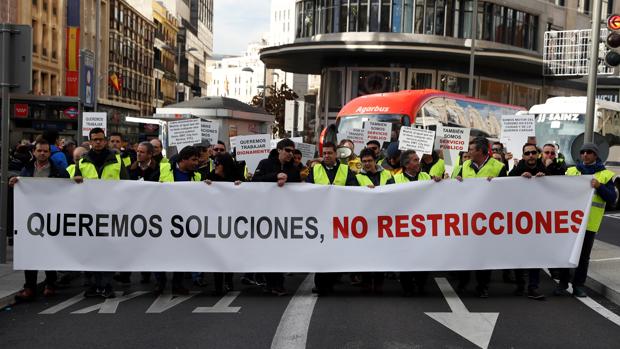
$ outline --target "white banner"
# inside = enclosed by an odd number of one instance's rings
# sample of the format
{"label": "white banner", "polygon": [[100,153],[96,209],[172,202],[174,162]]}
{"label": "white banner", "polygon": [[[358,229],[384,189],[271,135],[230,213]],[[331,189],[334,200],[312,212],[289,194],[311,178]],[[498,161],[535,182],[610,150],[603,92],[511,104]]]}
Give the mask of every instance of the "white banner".
{"label": "white banner", "polygon": [[83,117],[82,136],[87,137],[89,136],[89,132],[94,128],[102,128],[107,136],[109,136],[107,132],[107,112],[83,112]]}
{"label": "white banner", "polygon": [[162,183],[127,181],[87,181],[80,185],[68,180],[22,178],[15,188],[15,269],[133,271],[309,272],[464,270],[558,267],[574,267],[578,261],[593,192],[589,176],[563,177],[477,179],[435,182],[429,181],[383,186],[377,188],[324,186],[301,183],[277,187],[275,183],[214,183],[210,186],[202,182]]}

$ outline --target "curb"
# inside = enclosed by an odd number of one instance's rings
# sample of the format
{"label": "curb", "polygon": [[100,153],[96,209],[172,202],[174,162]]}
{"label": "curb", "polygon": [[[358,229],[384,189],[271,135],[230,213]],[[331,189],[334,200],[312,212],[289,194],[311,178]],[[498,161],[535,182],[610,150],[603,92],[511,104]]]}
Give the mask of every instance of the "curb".
{"label": "curb", "polygon": [[[15,299],[15,295],[22,289],[20,289],[4,297],[0,298],[0,310],[1,310],[8,306],[14,306],[17,302]],[[44,284],[44,281],[42,281],[37,284],[37,289],[41,288]]]}
{"label": "curb", "polygon": [[588,276],[586,280],[586,286],[600,294],[607,299],[615,304],[620,306],[620,293],[619,291],[609,287],[603,283],[597,280],[593,276]]}

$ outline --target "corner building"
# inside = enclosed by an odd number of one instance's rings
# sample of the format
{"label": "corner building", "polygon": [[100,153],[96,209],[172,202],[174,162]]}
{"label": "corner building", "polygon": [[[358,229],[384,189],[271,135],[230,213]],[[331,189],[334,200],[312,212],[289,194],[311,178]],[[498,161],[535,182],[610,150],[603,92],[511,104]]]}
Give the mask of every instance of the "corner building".
{"label": "corner building", "polygon": [[[318,96],[317,121],[321,124],[332,122],[343,105],[352,99],[367,94],[413,89],[431,88],[468,95],[473,0],[288,0],[295,2],[295,39],[293,43],[264,48],[261,52],[261,58],[268,68],[276,68],[295,73],[321,75],[321,88]],[[569,95],[584,95],[586,90],[585,79],[577,80],[544,79],[542,75],[542,59],[544,32],[550,30],[586,29],[590,27],[590,2],[586,0],[505,0],[478,0],[474,93],[476,98],[526,107],[543,102],[548,96]],[[611,13],[616,5],[609,0],[602,0],[602,18]]]}

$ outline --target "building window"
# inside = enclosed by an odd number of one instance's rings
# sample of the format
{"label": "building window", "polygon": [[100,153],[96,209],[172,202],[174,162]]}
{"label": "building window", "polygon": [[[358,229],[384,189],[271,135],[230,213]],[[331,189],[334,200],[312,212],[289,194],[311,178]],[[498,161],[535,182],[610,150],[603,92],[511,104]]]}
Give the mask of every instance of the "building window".
{"label": "building window", "polygon": [[[453,73],[441,73],[439,79],[439,89],[443,91],[461,94],[465,95],[469,95],[469,79],[466,75],[462,75]],[[476,91],[477,80],[474,77],[474,86],[473,90]]]}
{"label": "building window", "polygon": [[351,87],[349,100],[356,97],[371,94],[389,92],[393,92],[401,90],[401,81],[405,80],[400,76],[404,74],[404,69],[385,70],[369,69],[356,69],[351,70],[350,78],[351,80]]}
{"label": "building window", "polygon": [[541,92],[540,88],[530,87],[523,85],[514,84],[513,91],[513,100],[512,104],[515,105],[524,107],[529,108],[534,105],[540,103],[540,96]]}
{"label": "building window", "polygon": [[510,93],[511,87],[509,82],[504,82],[495,80],[481,79],[480,84],[479,98],[486,100],[500,103],[509,104],[510,102]]}
{"label": "building window", "polygon": [[434,84],[435,76],[435,71],[409,70],[409,80],[408,89],[430,89],[435,88],[435,82]]}

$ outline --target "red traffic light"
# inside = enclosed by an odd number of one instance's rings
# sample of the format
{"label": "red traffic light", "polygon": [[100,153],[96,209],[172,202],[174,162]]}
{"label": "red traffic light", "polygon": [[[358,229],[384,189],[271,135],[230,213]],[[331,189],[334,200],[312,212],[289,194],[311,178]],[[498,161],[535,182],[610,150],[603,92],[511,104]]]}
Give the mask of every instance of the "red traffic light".
{"label": "red traffic light", "polygon": [[607,37],[606,42],[607,46],[611,48],[618,48],[620,45],[620,33],[616,32],[611,32]]}
{"label": "red traffic light", "polygon": [[613,31],[618,30],[620,30],[620,15],[616,14],[612,14],[614,15],[610,15],[607,19],[607,27],[608,29]]}

